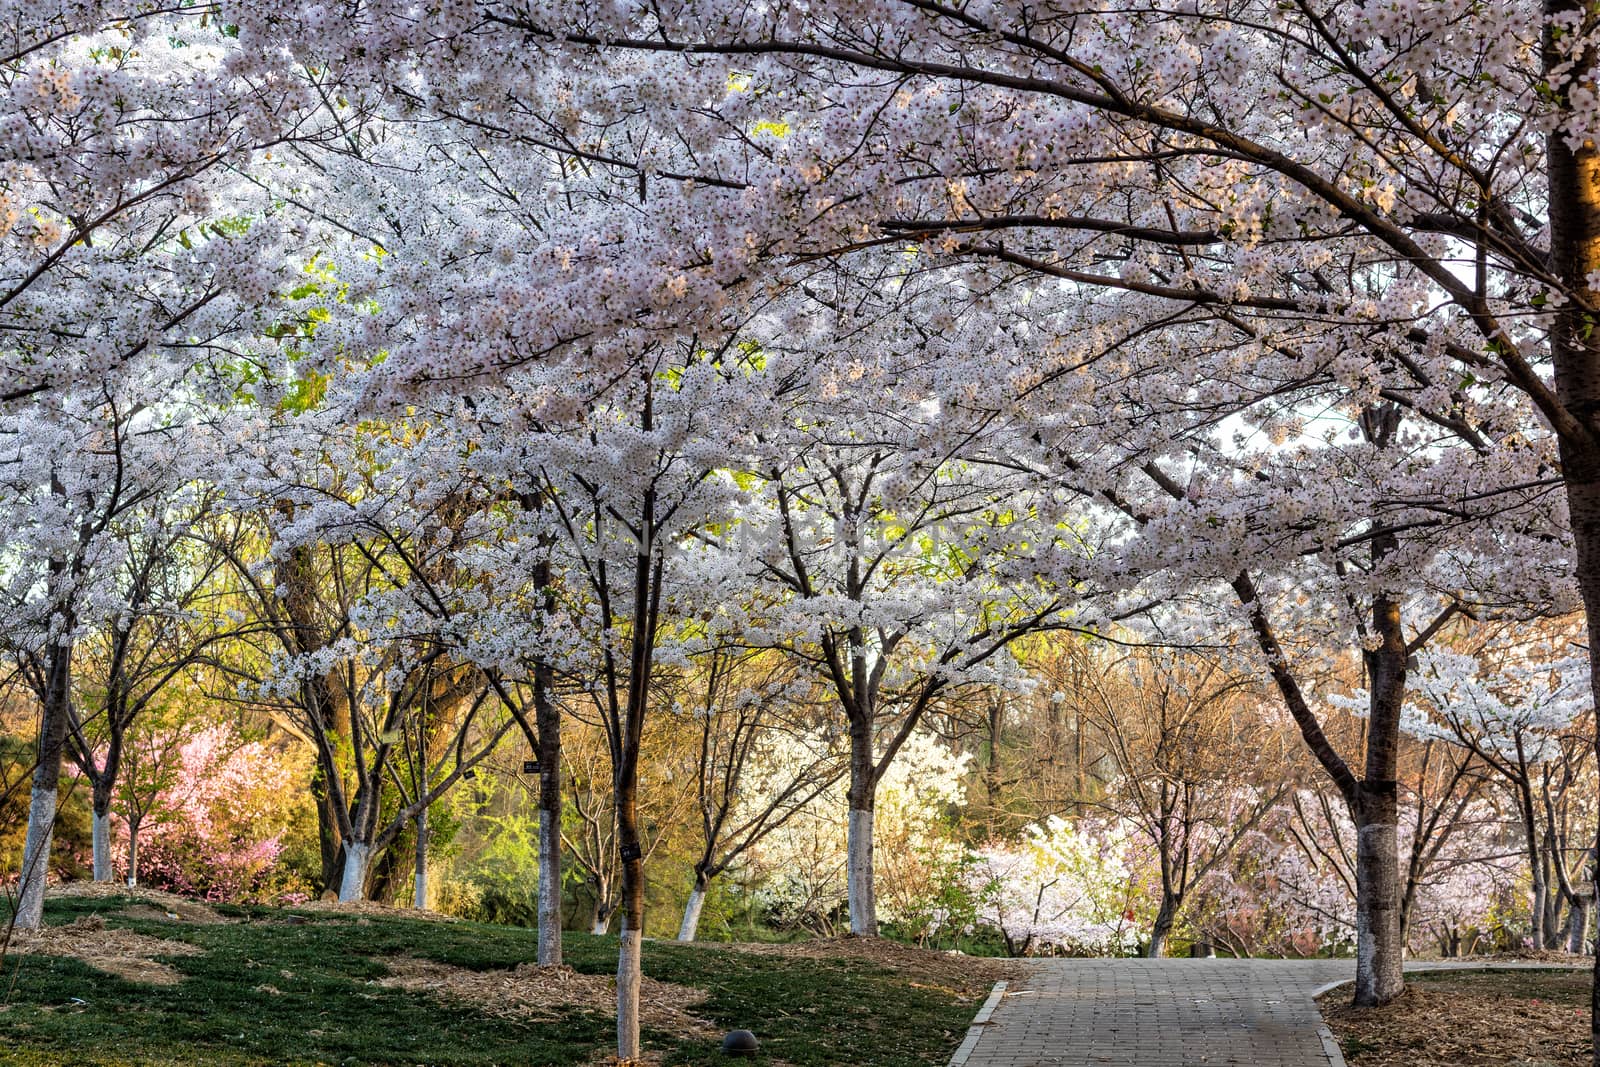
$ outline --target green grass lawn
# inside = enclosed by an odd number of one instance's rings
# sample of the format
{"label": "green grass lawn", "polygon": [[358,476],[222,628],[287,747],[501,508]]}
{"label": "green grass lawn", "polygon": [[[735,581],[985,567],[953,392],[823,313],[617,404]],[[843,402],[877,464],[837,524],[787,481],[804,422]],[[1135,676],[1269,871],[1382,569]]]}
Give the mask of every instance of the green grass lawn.
{"label": "green grass lawn", "polygon": [[[364,923],[331,912],[315,912],[302,924],[285,923],[285,913],[267,909],[227,909],[238,922],[210,926],[150,921],[118,914],[135,900],[103,897],[52,900],[46,922],[59,925],[90,914],[103,916],[107,926],[194,943],[204,954],[165,958],[184,978],[169,987],[130,982],[61,956],[11,956],[0,966],[0,1064],[348,1064],[573,1065],[599,1061],[614,1042],[613,1021],[600,1011],[574,1007],[546,1020],[497,1016],[462,1003],[380,986],[385,957],[404,955],[474,970],[506,969],[535,958],[535,934],[519,928],[366,915]],[[709,999],[692,1011],[720,1029],[749,1028],[763,1039],[762,1063],[811,1067],[840,1064],[910,1067],[943,1064],[960,1040],[976,1006],[953,990],[913,981],[912,975],[859,960],[789,958],[648,942],[643,962],[646,976],[707,991]],[[644,1044],[672,1065],[727,1063],[714,1040],[691,1041],[646,1030]],[[615,969],[616,939],[567,933],[566,961],[581,973],[608,974]]]}

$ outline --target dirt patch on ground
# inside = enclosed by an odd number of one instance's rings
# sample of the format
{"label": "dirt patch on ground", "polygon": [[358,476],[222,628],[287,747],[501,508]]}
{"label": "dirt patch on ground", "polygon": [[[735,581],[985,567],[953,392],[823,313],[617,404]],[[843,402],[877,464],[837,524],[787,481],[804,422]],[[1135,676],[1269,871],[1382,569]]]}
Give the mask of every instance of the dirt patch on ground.
{"label": "dirt patch on ground", "polygon": [[[476,971],[409,957],[393,957],[383,961],[391,974],[377,981],[381,986],[428,993],[443,999],[467,1002],[485,1012],[527,1018],[558,1018],[556,1008],[577,1007],[615,1016],[616,982],[609,976],[583,974],[566,967],[542,968],[526,963],[511,969]],[[641,989],[641,1024],[645,1027],[689,1038],[719,1037],[721,1033],[689,1011],[708,997],[702,990],[643,978]]]}
{"label": "dirt patch on ground", "polygon": [[154,957],[188,956],[201,954],[203,950],[189,943],[150,937],[119,928],[107,928],[99,916],[88,916],[63,926],[44,927],[37,930],[13,930],[8,952],[20,955],[46,955],[76,958],[93,968],[131,981],[155,985],[172,985],[181,981],[184,975]]}
{"label": "dirt patch on ground", "polygon": [[141,903],[122,910],[120,914],[131,918],[197,924],[217,924],[232,921],[223,917],[206,903],[159,890],[108,883],[82,882],[70,882],[49,888],[47,895],[53,898],[124,898],[137,900]]}
{"label": "dirt patch on ground", "polygon": [[1023,969],[1014,961],[925,949],[881,938],[842,937],[781,944],[769,943],[695,942],[698,947],[730,950],[757,955],[830,960],[859,960],[875,964],[907,976],[914,986],[938,988],[952,993],[963,999],[984,999],[996,981],[1020,978]]}
{"label": "dirt patch on ground", "polygon": [[308,901],[293,906],[292,912],[307,912],[330,916],[351,918],[364,917],[378,917],[445,922],[460,922],[457,918],[432,911],[390,906],[370,901],[343,903],[335,901]]}
{"label": "dirt patch on ground", "polygon": [[1407,991],[1396,1001],[1380,1008],[1358,1009],[1348,1004],[1349,987],[1342,987],[1327,994],[1318,1002],[1351,1067],[1590,1067],[1592,1061],[1588,1011],[1591,981],[1583,971],[1511,971],[1426,973],[1407,976]]}

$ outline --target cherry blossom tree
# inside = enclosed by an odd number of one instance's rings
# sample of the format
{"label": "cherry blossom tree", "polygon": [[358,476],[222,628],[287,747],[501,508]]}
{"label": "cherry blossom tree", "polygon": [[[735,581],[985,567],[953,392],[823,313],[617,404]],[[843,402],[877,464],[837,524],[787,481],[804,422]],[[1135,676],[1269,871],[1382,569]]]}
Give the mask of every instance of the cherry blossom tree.
{"label": "cherry blossom tree", "polygon": [[[1006,451],[1004,427],[963,425],[961,415],[892,366],[855,360],[825,370],[810,391],[830,405],[808,404],[771,429],[762,444],[760,513],[747,513],[747,530],[737,536],[762,595],[787,604],[778,643],[831,689],[848,725],[850,744],[850,912],[852,933],[877,934],[873,868],[873,815],[877,784],[942,692],[968,683],[1004,681],[1010,643],[1061,622],[1075,595],[1057,584],[1056,555],[1072,550],[1059,498],[1006,471],[987,454]],[[994,434],[974,446],[984,428]]]}
{"label": "cherry blossom tree", "polygon": [[[89,633],[116,635],[156,609],[139,581],[125,580],[151,558],[140,539],[164,540],[150,528],[183,512],[182,496],[208,454],[211,431],[194,410],[177,405],[157,406],[135,394],[113,391],[109,386],[93,393],[66,389],[0,418],[0,467],[12,505],[4,509],[0,538],[5,550],[6,641],[38,699],[40,729],[17,921],[23,927],[39,925],[62,762],[75,726],[80,732],[85,722],[75,709],[82,681],[75,668],[81,643]],[[115,771],[109,764],[100,770],[107,788],[98,789],[101,868],[109,860],[104,813]],[[118,700],[116,729],[125,728],[136,708]],[[161,684],[171,680],[178,666],[170,664],[153,679]],[[161,518],[168,503],[177,510]]]}
{"label": "cherry blossom tree", "polygon": [[710,883],[830,788],[846,771],[836,753],[809,748],[816,706],[808,685],[796,677],[793,664],[777,653],[762,653],[727,644],[713,634],[693,656],[692,666],[677,702],[688,721],[677,726],[698,739],[692,771],[700,820],[700,849],[693,866],[694,878],[677,939],[695,941]]}
{"label": "cherry blossom tree", "polygon": [[[1484,647],[1477,654],[1437,651],[1419,663],[1419,713],[1429,720],[1417,729],[1440,734],[1464,746],[1496,774],[1512,794],[1530,878],[1532,899],[1529,911],[1532,943],[1541,948],[1586,941],[1589,896],[1574,870],[1592,850],[1588,841],[1574,847],[1569,835],[1568,794],[1590,752],[1587,745],[1572,742],[1575,724],[1592,706],[1585,658],[1550,649],[1548,642],[1537,641],[1511,649]],[[1568,907],[1573,928],[1564,939],[1559,926],[1562,906]]]}

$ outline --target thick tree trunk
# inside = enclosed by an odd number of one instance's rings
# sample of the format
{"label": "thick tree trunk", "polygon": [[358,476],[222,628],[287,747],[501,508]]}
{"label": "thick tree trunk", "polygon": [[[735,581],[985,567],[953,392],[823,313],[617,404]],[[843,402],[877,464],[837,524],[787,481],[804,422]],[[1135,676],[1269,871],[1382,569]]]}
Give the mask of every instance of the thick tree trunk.
{"label": "thick tree trunk", "polygon": [[1164,894],[1153,927],[1146,953],[1147,958],[1161,958],[1165,956],[1180,902],[1175,899],[1169,894]]}
{"label": "thick tree trunk", "polygon": [[1398,867],[1397,800],[1395,793],[1370,789],[1368,783],[1363,783],[1357,827],[1357,964],[1355,1004],[1365,1006],[1384,1004],[1403,992],[1404,945],[1401,934]]}
{"label": "thick tree trunk", "polygon": [[415,818],[415,835],[414,909],[419,910],[426,910],[428,905],[427,857],[428,843],[428,822],[427,811],[424,807]]}
{"label": "thick tree trunk", "polygon": [[371,847],[369,843],[346,840],[344,847],[343,869],[338,898],[341,903],[359,902],[364,899],[365,891],[371,856]]}
{"label": "thick tree trunk", "polygon": [[695,881],[686,905],[677,938],[681,942],[693,942],[696,938],[710,878],[702,872],[697,871]]}
{"label": "thick tree trunk", "polygon": [[[1354,1000],[1359,1007],[1388,1003],[1403,991],[1404,943],[1402,929],[1398,836],[1398,786],[1399,726],[1405,697],[1408,650],[1403,631],[1399,603],[1381,594],[1373,600],[1372,628],[1380,644],[1365,657],[1369,676],[1369,724],[1364,777],[1357,786],[1352,812],[1357,834],[1356,891],[1357,969]],[[1396,547],[1392,535],[1383,534],[1373,540],[1375,564]],[[1393,428],[1386,433],[1368,435],[1386,441]]]}
{"label": "thick tree trunk", "polygon": [[[1600,152],[1591,138],[1569,145],[1567,130],[1555,123],[1546,138],[1547,152],[1550,267],[1564,283],[1568,299],[1553,315],[1550,343],[1556,389],[1562,405],[1581,425],[1558,436],[1576,559],[1576,575],[1586,611],[1591,665],[1591,694],[1600,705],[1600,552],[1600,331],[1594,330],[1594,299],[1587,282],[1593,271],[1600,270]],[[1590,32],[1595,17],[1589,0],[1545,0],[1545,21],[1542,44],[1547,73],[1569,63],[1554,37],[1559,19],[1572,18],[1567,34]],[[1585,48],[1565,79],[1551,79],[1559,107],[1571,113],[1570,87],[1591,81],[1597,60],[1593,48]],[[1600,1067],[1600,955],[1597,951],[1591,1006],[1591,1029],[1596,1067]],[[1594,746],[1600,756],[1600,716],[1596,716]]]}
{"label": "thick tree trunk", "polygon": [[1580,894],[1570,908],[1565,933],[1565,950],[1574,955],[1582,955],[1587,952],[1589,927],[1591,922],[1593,898],[1587,895]]}
{"label": "thick tree trunk", "polygon": [[50,868],[54,825],[57,812],[59,780],[69,716],[71,644],[64,640],[51,651],[43,704],[38,751],[38,762],[34,771],[15,923],[18,928],[35,929],[42,925],[45,888]]}
{"label": "thick tree trunk", "polygon": [[54,783],[41,786],[37,772],[30,802],[19,896],[15,924],[18,928],[35,929],[41,927],[46,882],[50,864],[54,823],[57,807],[57,790]]}

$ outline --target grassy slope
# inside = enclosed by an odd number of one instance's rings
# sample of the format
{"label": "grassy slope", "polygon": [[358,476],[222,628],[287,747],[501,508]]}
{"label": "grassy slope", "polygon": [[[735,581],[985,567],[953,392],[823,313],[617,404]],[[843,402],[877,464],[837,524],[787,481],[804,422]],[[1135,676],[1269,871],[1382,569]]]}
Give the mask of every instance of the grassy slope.
{"label": "grassy slope", "polygon": [[[9,958],[0,974],[0,1064],[478,1064],[567,1065],[591,1062],[614,1042],[611,1018],[589,1010],[570,1010],[556,1022],[504,1019],[461,1005],[368,984],[385,973],[382,958],[402,954],[480,970],[513,966],[534,957],[534,932],[515,928],[377,917],[364,924],[319,912],[303,925],[287,925],[275,911],[237,912],[248,921],[223,925],[178,925],[118,916],[130,900],[78,898],[51,902],[46,922],[63,923],[85,914],[102,914],[109,925],[194,942],[206,954],[167,959],[186,979],[170,988],[135,984],[95,971],[76,960],[35,956]],[[694,1012],[722,1028],[749,1027],[763,1039],[762,1061],[809,1067],[837,1064],[915,1067],[945,1063],[975,1009],[947,991],[914,986],[909,977],[859,961],[780,958],[651,943],[645,948],[644,971],[654,978],[706,990],[711,998]],[[568,933],[567,962],[580,972],[609,973],[615,968],[615,939]],[[666,1063],[681,1065],[726,1063],[713,1042],[689,1043],[646,1032],[646,1047],[667,1052]]]}

